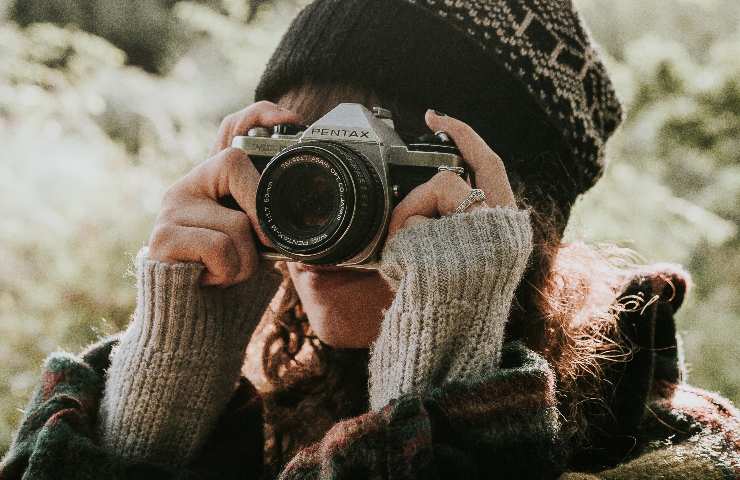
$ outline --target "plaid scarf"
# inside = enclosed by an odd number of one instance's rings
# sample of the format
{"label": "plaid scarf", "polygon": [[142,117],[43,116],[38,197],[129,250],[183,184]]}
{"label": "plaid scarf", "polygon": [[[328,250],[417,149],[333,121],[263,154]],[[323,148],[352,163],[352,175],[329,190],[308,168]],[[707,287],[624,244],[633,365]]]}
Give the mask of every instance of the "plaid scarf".
{"label": "plaid scarf", "polygon": [[725,398],[682,384],[673,314],[683,299],[685,280],[677,272],[665,271],[636,276],[623,293],[656,300],[641,309],[622,313],[619,324],[634,347],[632,359],[604,373],[610,387],[610,417],[589,419],[589,448],[572,449],[562,437],[555,374],[546,360],[519,342],[506,344],[500,369],[471,383],[449,383],[423,396],[407,395],[390,402],[384,409],[338,422],[328,430],[320,441],[302,450],[285,465],[265,465],[263,453],[263,400],[244,378],[199,457],[187,468],[175,470],[152,464],[139,464],[113,456],[97,445],[96,415],[115,338],[105,339],[79,355],[53,354],[45,363],[43,377],[32,398],[11,448],[0,465],[0,480],[29,479],[139,479],[242,478],[319,479],[556,478],[567,480],[675,478],[692,479],[734,479],[740,477],[740,414]]}

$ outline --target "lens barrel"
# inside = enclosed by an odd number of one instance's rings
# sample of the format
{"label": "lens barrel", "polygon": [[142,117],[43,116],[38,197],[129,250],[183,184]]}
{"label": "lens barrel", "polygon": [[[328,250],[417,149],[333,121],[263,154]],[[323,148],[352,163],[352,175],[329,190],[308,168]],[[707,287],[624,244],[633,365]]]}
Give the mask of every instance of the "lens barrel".
{"label": "lens barrel", "polygon": [[378,173],[366,158],[345,145],[331,142],[317,141],[297,144],[282,151],[269,162],[262,173],[257,190],[257,214],[262,229],[280,252],[294,259],[310,264],[339,264],[351,258],[367,246],[379,229],[384,211],[385,197]]}

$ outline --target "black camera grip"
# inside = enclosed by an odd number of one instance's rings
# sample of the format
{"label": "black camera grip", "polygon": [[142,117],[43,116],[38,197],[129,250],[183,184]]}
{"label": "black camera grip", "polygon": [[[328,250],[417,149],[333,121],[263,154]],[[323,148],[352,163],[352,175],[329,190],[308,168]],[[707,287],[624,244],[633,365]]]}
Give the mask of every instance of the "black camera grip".
{"label": "black camera grip", "polygon": [[[394,207],[403,200],[410,191],[423,183],[427,182],[439,172],[438,167],[414,166],[402,166],[391,164],[389,168],[390,181],[394,187]],[[461,177],[466,181],[470,178],[473,183],[475,178],[472,176],[472,172],[469,168],[465,168],[465,172]]]}
{"label": "black camera grip", "polygon": [[217,201],[220,205],[230,209],[240,211],[244,211],[239,205],[233,196],[229,195],[225,195],[227,196],[220,197]]}

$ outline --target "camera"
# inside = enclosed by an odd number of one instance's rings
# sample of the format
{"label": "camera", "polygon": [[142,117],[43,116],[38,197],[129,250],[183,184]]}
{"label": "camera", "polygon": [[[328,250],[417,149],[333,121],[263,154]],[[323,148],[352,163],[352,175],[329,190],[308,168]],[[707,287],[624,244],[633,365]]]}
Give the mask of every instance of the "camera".
{"label": "camera", "polygon": [[391,111],[376,106],[369,110],[360,104],[341,103],[310,126],[281,124],[270,129],[262,127],[253,128],[244,136],[235,137],[231,146],[244,150],[261,174],[256,195],[257,216],[262,229],[275,246],[275,250],[261,247],[260,255],[275,260],[299,261],[307,264],[326,265],[363,269],[377,269],[379,257],[392,210],[413,188],[427,181],[440,170],[451,170],[467,179],[467,170],[458,149],[444,132],[411,138],[407,143],[395,129]]}

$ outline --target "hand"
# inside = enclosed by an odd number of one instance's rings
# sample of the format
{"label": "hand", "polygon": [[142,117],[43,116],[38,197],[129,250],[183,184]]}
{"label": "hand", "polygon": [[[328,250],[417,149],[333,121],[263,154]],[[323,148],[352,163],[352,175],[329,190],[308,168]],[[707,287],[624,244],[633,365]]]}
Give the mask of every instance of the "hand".
{"label": "hand", "polygon": [[[258,269],[259,257],[255,243],[255,234],[262,244],[272,246],[259,225],[256,213],[256,190],[260,175],[246,154],[241,150],[229,147],[235,135],[244,135],[251,128],[257,126],[271,127],[280,123],[300,123],[298,115],[269,102],[259,102],[224,118],[210,158],[193,169],[166,191],[149,243],[149,257],[154,260],[170,263],[185,262],[202,262],[207,269],[200,281],[203,286],[217,285],[224,287],[245,281]],[[218,199],[231,194],[244,212],[229,209],[219,204]]]}
{"label": "hand", "polygon": [[[501,159],[469,125],[450,116],[436,114],[433,110],[427,110],[424,120],[432,131],[445,131],[457,145],[466,164],[474,173],[477,188],[483,189],[488,201],[471,204],[465,212],[498,206],[516,206],[515,200],[505,168]],[[473,188],[467,182],[453,172],[443,171],[438,173],[428,181],[414,188],[396,207],[392,213],[388,233],[388,240],[402,228],[437,217],[452,214]]]}

